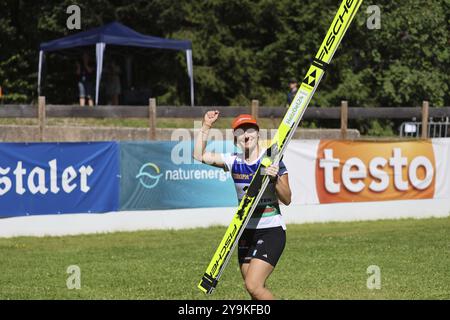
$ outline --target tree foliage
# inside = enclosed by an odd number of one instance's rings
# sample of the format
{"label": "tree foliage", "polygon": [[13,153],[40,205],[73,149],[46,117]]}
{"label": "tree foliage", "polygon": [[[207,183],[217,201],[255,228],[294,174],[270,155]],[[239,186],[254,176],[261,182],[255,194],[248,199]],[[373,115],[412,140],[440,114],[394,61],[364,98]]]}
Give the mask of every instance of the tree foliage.
{"label": "tree foliage", "polygon": [[[338,1],[238,0],[194,0],[190,1],[168,0],[133,1],[115,0],[65,0],[61,1],[3,0],[0,5],[0,83],[6,96],[5,102],[30,102],[36,100],[38,49],[40,43],[78,32],[66,28],[66,8],[74,3],[81,7],[82,31],[115,20],[119,21],[142,33],[164,37],[193,40],[196,105],[243,105],[256,98],[264,105],[278,106],[285,105],[288,79],[294,77],[301,80],[321,42],[339,5]],[[316,106],[333,106],[345,99],[353,106],[417,106],[426,98],[434,106],[450,105],[450,60],[449,37],[450,5],[448,0],[413,0],[397,1],[379,0],[376,4],[381,8],[381,29],[369,30],[365,24],[369,14],[365,11],[370,3],[365,2],[340,47],[312,102]],[[160,104],[184,105],[188,103],[189,91],[184,54],[164,50],[128,51],[122,47],[122,54],[137,53],[136,64],[140,75],[140,81],[151,87]],[[76,88],[72,66],[73,56],[53,54],[48,56],[45,79],[45,92],[52,102],[71,103],[76,101]]]}

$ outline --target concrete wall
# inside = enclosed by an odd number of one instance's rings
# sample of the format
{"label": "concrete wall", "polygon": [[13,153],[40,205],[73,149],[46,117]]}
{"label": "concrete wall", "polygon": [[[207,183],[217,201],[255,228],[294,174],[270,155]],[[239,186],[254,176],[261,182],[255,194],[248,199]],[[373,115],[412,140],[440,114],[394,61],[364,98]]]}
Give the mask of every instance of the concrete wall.
{"label": "concrete wall", "polygon": [[[149,129],[145,128],[104,127],[58,126],[46,126],[44,133],[44,141],[57,142],[100,141],[118,141],[145,140],[149,140]],[[40,141],[39,130],[39,126],[0,125],[0,142],[35,142]],[[294,139],[340,139],[341,135],[340,129],[305,129],[301,128],[296,131]],[[157,140],[171,140],[172,133],[176,129],[168,129],[158,128],[156,131]],[[347,134],[347,139],[358,139],[360,136],[359,131],[354,129],[348,129]],[[220,131],[225,138],[225,130],[213,129],[211,135],[216,130]],[[193,129],[188,129],[192,137]],[[265,130],[261,130],[261,134],[265,136]]]}
{"label": "concrete wall", "polygon": [[[0,237],[33,236],[55,236],[140,230],[159,229],[180,229],[215,226],[228,226],[237,208],[210,208],[144,211],[127,211],[98,214],[80,214],[42,215],[18,217],[0,219]],[[366,221],[384,219],[450,217],[450,199],[429,199],[423,200],[393,201],[325,204],[317,205],[298,205],[282,206],[281,210],[286,224],[292,224],[355,221]]]}

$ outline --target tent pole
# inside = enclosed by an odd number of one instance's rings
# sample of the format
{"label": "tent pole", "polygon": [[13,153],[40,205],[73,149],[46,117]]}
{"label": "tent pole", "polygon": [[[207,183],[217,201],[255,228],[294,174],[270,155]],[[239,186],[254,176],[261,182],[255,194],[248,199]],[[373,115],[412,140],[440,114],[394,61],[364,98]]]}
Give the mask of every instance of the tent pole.
{"label": "tent pole", "polygon": [[39,52],[39,56],[38,73],[38,89],[37,87],[38,94],[38,98],[41,94],[41,80],[42,72],[43,56],[43,52],[41,49]]}
{"label": "tent pole", "polygon": [[193,50],[189,49],[187,50],[186,51],[186,56],[188,72],[190,80],[190,89],[191,105],[193,108],[194,104],[194,85],[193,70],[192,51]]}
{"label": "tent pole", "polygon": [[95,105],[98,105],[99,90],[102,72],[103,64],[103,59],[105,47],[105,43],[101,42],[96,44],[96,62],[97,66],[96,71],[96,84],[95,101]]}

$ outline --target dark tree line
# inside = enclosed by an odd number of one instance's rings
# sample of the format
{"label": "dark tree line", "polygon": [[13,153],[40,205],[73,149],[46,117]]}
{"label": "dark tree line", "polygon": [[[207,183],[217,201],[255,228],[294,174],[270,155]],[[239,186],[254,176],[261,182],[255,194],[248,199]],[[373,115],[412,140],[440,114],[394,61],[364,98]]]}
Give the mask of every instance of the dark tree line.
{"label": "dark tree line", "polygon": [[[163,37],[193,40],[194,71],[197,105],[248,105],[251,99],[258,98],[262,105],[280,106],[285,104],[288,80],[293,77],[301,80],[323,38],[340,1],[324,0],[317,1],[267,0],[196,0],[190,1],[168,0],[135,1],[113,0],[56,1],[4,0],[0,2],[0,85],[4,89],[3,103],[36,101],[38,49],[39,43],[77,32],[66,28],[66,8],[74,3],[81,7],[81,28],[85,30],[116,20],[142,33]],[[434,106],[450,105],[450,45],[449,38],[450,4],[448,0],[412,0],[398,1],[378,0],[375,4],[381,8],[381,29],[369,30],[366,26],[368,0],[364,3],[337,53],[312,102],[316,106],[336,106],[344,99],[354,106],[417,106],[426,98]],[[189,100],[189,89],[184,54],[170,51],[150,50],[140,52],[117,47],[116,55],[134,53],[137,81],[151,87],[160,104],[187,105]],[[45,72],[45,93],[53,103],[72,103],[77,101],[75,79],[73,72],[73,54],[55,54],[48,57]]]}

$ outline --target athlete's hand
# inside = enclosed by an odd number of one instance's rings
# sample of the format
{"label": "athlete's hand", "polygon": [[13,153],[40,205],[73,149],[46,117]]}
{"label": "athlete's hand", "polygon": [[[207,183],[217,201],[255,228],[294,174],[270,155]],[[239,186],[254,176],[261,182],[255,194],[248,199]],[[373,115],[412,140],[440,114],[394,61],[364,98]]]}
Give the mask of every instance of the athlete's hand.
{"label": "athlete's hand", "polygon": [[205,117],[204,115],[204,120],[203,124],[209,127],[213,127],[212,126],[217,120],[219,116],[219,111],[217,110],[213,110],[215,111],[210,111],[206,112]]}
{"label": "athlete's hand", "polygon": [[268,175],[272,180],[276,178],[277,178],[279,170],[279,166],[274,164],[273,164],[266,168],[266,175]]}

